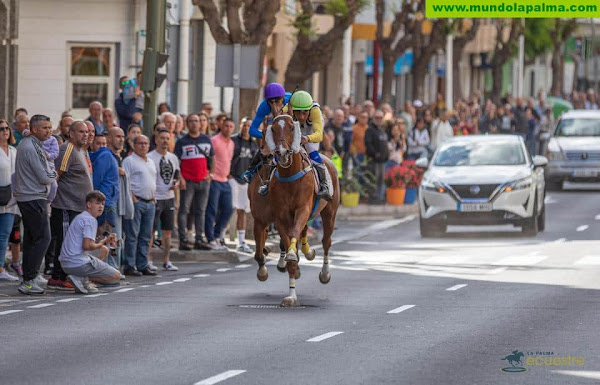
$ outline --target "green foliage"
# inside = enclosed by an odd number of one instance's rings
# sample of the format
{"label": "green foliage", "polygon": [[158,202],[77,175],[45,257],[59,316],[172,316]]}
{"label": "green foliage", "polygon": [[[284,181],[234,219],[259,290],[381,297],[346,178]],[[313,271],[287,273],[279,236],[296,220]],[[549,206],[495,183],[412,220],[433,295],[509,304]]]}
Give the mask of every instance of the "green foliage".
{"label": "green foliage", "polygon": [[292,26],[297,29],[299,34],[302,34],[311,37],[315,34],[312,24],[310,16],[303,13],[298,13],[295,19],[292,23]]}
{"label": "green foliage", "polygon": [[554,19],[539,19],[525,19],[525,55],[532,60],[552,50],[554,46],[549,32],[555,28]]}
{"label": "green foliage", "polygon": [[347,193],[359,193],[362,197],[366,196],[368,192],[376,188],[376,176],[367,169],[367,162],[366,160],[361,164],[354,164],[354,167],[350,170],[344,171],[344,175],[340,180],[340,187],[342,192]]}
{"label": "green foliage", "polygon": [[324,4],[325,10],[327,14],[335,16],[340,16],[344,17],[346,16],[348,12],[348,8],[347,4],[345,0],[329,0],[328,2]]}

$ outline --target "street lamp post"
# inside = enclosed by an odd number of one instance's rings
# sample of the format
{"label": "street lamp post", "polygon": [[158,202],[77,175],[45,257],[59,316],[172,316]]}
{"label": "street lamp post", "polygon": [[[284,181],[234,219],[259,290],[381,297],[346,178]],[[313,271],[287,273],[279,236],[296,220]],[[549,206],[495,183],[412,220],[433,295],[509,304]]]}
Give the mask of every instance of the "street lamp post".
{"label": "street lamp post", "polygon": [[518,60],[519,64],[518,69],[517,95],[519,97],[523,97],[524,67],[524,49],[525,39],[524,34],[525,20],[521,19],[522,30],[519,39],[519,47]]}
{"label": "street lamp post", "polygon": [[[453,74],[453,46],[454,38],[452,29],[447,36],[446,49],[446,93],[445,97],[446,101],[446,110],[453,110],[453,76],[457,76],[457,74]],[[451,23],[451,20],[448,21]]]}

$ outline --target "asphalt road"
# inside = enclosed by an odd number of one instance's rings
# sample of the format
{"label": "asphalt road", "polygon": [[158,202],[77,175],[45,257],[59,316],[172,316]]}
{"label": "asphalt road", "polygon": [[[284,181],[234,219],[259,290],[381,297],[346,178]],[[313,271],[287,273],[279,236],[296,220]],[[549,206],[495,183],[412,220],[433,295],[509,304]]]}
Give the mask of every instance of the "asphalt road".
{"label": "asphalt road", "polygon": [[[179,272],[162,272],[160,277],[128,279],[128,285],[93,296],[53,293],[35,299],[16,295],[10,283],[0,285],[0,320],[4,329],[0,351],[0,384],[317,384],[592,384],[600,382],[599,304],[600,274],[600,203],[597,190],[550,192],[547,199],[547,230],[536,237],[525,237],[511,227],[469,228],[451,228],[445,237],[423,240],[418,233],[418,218],[408,217],[377,222],[339,222],[332,251],[332,281],[327,285],[319,284],[320,254],[311,264],[301,258],[302,277],[296,283],[301,307],[292,309],[278,307],[288,288],[287,277],[269,263],[269,281],[259,282],[255,277],[256,266],[252,259],[237,264],[217,263],[185,263]],[[500,369],[518,370],[502,358],[522,351],[520,372],[507,372]]]}

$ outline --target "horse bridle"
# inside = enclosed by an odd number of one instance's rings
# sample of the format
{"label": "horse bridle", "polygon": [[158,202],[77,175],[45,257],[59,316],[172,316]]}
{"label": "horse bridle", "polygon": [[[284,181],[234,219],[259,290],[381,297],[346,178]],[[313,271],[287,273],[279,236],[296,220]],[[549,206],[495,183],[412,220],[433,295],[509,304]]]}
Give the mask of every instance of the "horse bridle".
{"label": "horse bridle", "polygon": [[[282,135],[280,135],[279,142],[281,144],[285,144],[287,147],[286,155],[290,157],[290,159],[289,164],[284,164],[280,162],[277,162],[278,165],[285,169],[291,167],[292,163],[291,154],[293,153],[292,146],[285,138],[282,131]],[[280,117],[288,119],[288,118],[293,120],[291,116],[286,114],[281,114],[276,116],[273,120],[274,123],[276,119]],[[293,130],[295,130],[295,128],[292,124]],[[278,151],[276,148],[276,152]],[[283,131],[283,126],[282,129]]]}

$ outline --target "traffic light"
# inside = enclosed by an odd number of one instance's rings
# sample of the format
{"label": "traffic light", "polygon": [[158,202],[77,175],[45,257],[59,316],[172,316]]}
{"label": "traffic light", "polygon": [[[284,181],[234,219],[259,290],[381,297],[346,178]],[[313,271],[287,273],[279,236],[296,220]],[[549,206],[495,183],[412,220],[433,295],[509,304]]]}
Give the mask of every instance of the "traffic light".
{"label": "traffic light", "polygon": [[169,55],[164,53],[158,52],[151,48],[147,48],[144,53],[142,72],[141,90],[146,91],[152,91],[160,87],[167,75],[162,73],[158,73],[158,71],[167,61]]}

